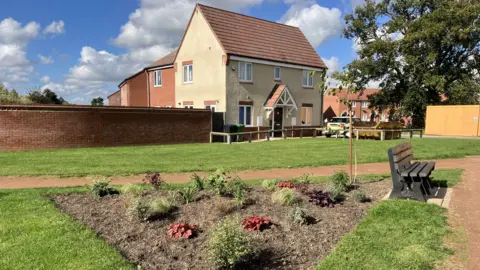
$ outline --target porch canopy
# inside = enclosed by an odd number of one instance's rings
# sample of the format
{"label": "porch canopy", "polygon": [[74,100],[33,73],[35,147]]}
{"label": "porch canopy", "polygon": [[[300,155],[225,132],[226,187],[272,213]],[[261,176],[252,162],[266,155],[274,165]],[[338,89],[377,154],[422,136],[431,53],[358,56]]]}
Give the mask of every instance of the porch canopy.
{"label": "porch canopy", "polygon": [[276,84],[272,90],[269,96],[264,104],[266,110],[273,110],[278,107],[285,108],[287,113],[287,117],[291,115],[292,111],[298,109],[297,105],[293,97],[288,88],[285,84]]}

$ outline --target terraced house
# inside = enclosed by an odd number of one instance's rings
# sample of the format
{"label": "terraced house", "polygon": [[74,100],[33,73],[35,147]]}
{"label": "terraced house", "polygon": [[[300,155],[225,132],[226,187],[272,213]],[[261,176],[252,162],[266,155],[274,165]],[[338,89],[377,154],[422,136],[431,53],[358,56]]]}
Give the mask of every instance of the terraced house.
{"label": "terraced house", "polygon": [[320,80],[320,72],[327,70],[326,66],[299,28],[260,19],[203,5],[197,4],[189,21],[173,62],[175,93],[175,107],[190,108],[205,108],[224,113],[225,124],[243,124],[248,127],[273,127],[277,129],[289,126],[318,126],[322,124],[323,96],[320,92],[317,85]]}

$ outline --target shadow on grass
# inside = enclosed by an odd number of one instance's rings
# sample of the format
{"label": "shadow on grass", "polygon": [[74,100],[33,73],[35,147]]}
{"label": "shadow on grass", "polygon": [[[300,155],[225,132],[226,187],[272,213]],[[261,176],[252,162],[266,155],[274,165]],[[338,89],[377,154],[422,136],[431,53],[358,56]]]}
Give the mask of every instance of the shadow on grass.
{"label": "shadow on grass", "polygon": [[438,187],[445,188],[450,187],[447,180],[435,180],[431,179],[433,180],[431,181],[434,187]]}

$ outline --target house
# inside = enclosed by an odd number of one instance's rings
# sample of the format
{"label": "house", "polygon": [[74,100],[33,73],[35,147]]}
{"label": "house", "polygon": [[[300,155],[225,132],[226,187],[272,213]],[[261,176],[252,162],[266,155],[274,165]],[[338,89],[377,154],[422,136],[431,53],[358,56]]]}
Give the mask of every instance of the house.
{"label": "house", "polygon": [[369,88],[360,93],[356,93],[354,94],[350,93],[348,94],[345,90],[341,91],[337,89],[329,89],[325,92],[324,101],[324,111],[323,115],[324,119],[330,119],[333,117],[348,116],[347,109],[347,105],[340,101],[347,99],[351,101],[352,103],[353,116],[359,118],[365,122],[373,122],[375,117],[378,113],[380,120],[384,121],[388,120],[389,114],[385,111],[381,113],[369,109],[369,105],[368,96],[376,93],[380,91],[380,89],[373,88]]}
{"label": "house", "polygon": [[173,61],[176,54],[176,49],[174,51],[131,76],[127,78],[119,85],[121,98],[121,106],[152,107],[173,107],[175,103],[175,91]]}
{"label": "house", "polygon": [[122,91],[118,90],[107,97],[108,101],[108,106],[121,106],[121,92]]}
{"label": "house", "polygon": [[175,104],[187,108],[207,108],[224,113],[225,124],[243,124],[249,127],[269,127],[281,128],[287,126],[320,126],[322,122],[322,96],[317,85],[320,80],[319,72],[326,72],[326,66],[299,28],[248,16],[203,5],[197,4],[190,19],[174,61],[175,77]]}

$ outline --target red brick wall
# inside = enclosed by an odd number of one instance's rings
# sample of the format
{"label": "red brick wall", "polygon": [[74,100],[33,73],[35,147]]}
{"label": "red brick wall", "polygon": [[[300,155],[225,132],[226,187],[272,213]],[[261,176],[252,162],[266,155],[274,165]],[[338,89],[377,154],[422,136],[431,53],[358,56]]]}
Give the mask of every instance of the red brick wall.
{"label": "red brick wall", "polygon": [[128,94],[128,105],[126,106],[146,107],[148,106],[147,85],[147,72],[143,72],[128,80],[129,87]]}
{"label": "red brick wall", "polygon": [[121,106],[121,92],[120,90],[114,93],[109,96],[108,97],[108,106]]}
{"label": "red brick wall", "polygon": [[186,109],[163,109],[110,107],[94,108],[86,106],[12,106],[0,105],[0,151],[45,149],[58,148],[93,147],[133,145],[190,143],[208,143],[211,129],[211,111],[207,110]]}
{"label": "red brick wall", "polygon": [[164,107],[168,106],[177,107],[179,106],[175,103],[175,73],[173,68],[169,68],[161,70],[162,74],[162,86],[158,87],[154,87],[154,71],[149,71],[150,89],[150,106],[152,107],[159,106]]}

